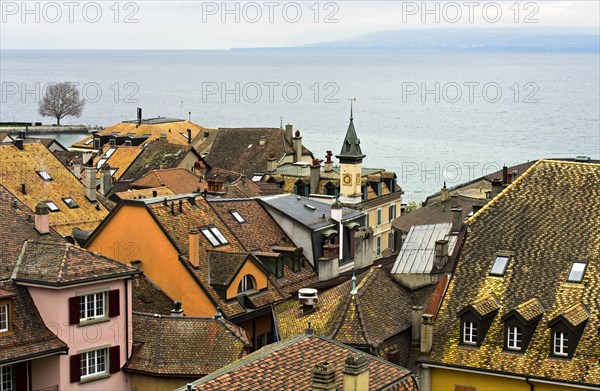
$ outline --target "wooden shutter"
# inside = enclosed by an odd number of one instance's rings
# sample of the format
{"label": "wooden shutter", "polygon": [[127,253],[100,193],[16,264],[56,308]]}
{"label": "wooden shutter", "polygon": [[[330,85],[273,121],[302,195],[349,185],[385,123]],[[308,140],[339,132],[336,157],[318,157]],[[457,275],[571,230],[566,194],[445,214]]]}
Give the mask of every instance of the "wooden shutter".
{"label": "wooden shutter", "polygon": [[81,354],[78,354],[70,356],[70,380],[72,383],[75,382],[79,382],[81,377]]}
{"label": "wooden shutter", "polygon": [[73,297],[69,298],[69,323],[70,325],[79,324],[80,320],[80,298],[78,297]]}
{"label": "wooden shutter", "polygon": [[108,296],[109,317],[115,317],[120,315],[120,299],[119,290],[110,290]]}
{"label": "wooden shutter", "polygon": [[120,346],[118,345],[114,346],[109,349],[109,371],[111,374],[116,373],[120,371]]}
{"label": "wooden shutter", "polygon": [[15,380],[16,390],[27,390],[29,389],[28,385],[28,381],[27,362],[21,362],[14,365]]}

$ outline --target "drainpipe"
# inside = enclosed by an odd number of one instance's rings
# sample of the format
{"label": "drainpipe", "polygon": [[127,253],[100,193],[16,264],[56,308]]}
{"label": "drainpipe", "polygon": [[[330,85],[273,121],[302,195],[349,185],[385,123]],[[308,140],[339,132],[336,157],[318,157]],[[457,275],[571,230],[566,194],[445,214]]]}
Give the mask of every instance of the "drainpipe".
{"label": "drainpipe", "polygon": [[126,353],[126,362],[129,358],[129,353],[128,334],[128,324],[130,319],[128,319],[128,298],[129,294],[128,289],[128,283],[129,279],[125,279],[124,281],[125,289],[125,339],[126,347],[125,345]]}
{"label": "drainpipe", "polygon": [[530,382],[530,378],[527,378],[526,376],[525,381],[530,387],[530,391],[534,391],[534,385]]}

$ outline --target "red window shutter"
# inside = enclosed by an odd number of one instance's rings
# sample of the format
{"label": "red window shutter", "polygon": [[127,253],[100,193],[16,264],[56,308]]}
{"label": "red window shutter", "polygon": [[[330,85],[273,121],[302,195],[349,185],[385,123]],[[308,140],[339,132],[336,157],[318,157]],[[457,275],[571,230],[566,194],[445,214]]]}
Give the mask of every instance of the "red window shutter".
{"label": "red window shutter", "polygon": [[81,355],[78,354],[70,356],[70,380],[72,383],[75,382],[79,382],[81,377]]}
{"label": "red window shutter", "polygon": [[116,317],[120,315],[120,299],[119,290],[110,290],[109,293],[108,303],[109,307],[109,317]]}
{"label": "red window shutter", "polygon": [[69,298],[69,323],[70,325],[77,324],[80,322],[80,298],[78,297],[73,297]]}
{"label": "red window shutter", "polygon": [[16,390],[27,390],[29,389],[28,385],[28,381],[27,362],[22,362],[14,365],[15,380]]}
{"label": "red window shutter", "polygon": [[116,373],[120,371],[120,346],[118,345],[114,346],[109,349],[109,367],[110,365],[109,371],[111,374]]}

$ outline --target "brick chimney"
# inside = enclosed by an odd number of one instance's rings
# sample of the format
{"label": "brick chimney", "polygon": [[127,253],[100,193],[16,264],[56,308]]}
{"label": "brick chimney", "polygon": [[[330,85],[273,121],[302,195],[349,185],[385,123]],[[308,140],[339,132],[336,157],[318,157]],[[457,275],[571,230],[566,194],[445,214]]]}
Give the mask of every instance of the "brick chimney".
{"label": "brick chimney", "polygon": [[418,346],[420,343],[421,321],[424,309],[424,307],[416,305],[411,307],[411,344],[414,346]]}
{"label": "brick chimney", "polygon": [[325,281],[330,280],[339,276],[339,245],[327,243],[323,246],[323,256],[317,260],[318,266],[318,273],[319,281]]}
{"label": "brick chimney", "polygon": [[36,205],[35,212],[35,217],[34,221],[35,225],[35,229],[41,234],[49,234],[49,212],[50,214],[49,208],[45,202],[41,202]]}
{"label": "brick chimney", "polygon": [[435,243],[435,253],[434,266],[440,269],[444,267],[447,260],[448,254],[448,240],[437,240]]}
{"label": "brick chimney", "polygon": [[199,239],[200,231],[196,230],[189,230],[189,251],[188,258],[190,263],[195,267],[199,267],[199,263],[200,259],[199,254]]}
{"label": "brick chimney", "polygon": [[287,141],[290,145],[292,145],[293,131],[293,125],[291,124],[287,124],[285,127],[285,131],[284,136]]}
{"label": "brick chimney", "polygon": [[343,391],[358,391],[369,390],[369,361],[365,354],[355,354],[357,355],[350,356],[346,359],[343,371],[344,376]]}
{"label": "brick chimney", "polygon": [[110,167],[106,164],[105,164],[101,167],[100,180],[100,193],[104,196],[105,196],[109,193],[113,186],[112,180],[112,176],[110,171]]}
{"label": "brick chimney", "polygon": [[335,374],[335,365],[331,363],[326,362],[322,362],[314,366],[312,373],[312,391],[336,391]]}
{"label": "brick chimney", "polygon": [[326,153],[326,158],[324,166],[324,172],[329,172],[333,171],[332,151],[331,150],[327,150]]}
{"label": "brick chimney", "polygon": [[302,155],[302,138],[299,130],[296,130],[295,134],[293,138],[294,159],[295,160],[292,161],[297,162],[301,161]]}
{"label": "brick chimney", "polygon": [[321,167],[320,165],[321,161],[317,159],[313,159],[312,162],[310,169],[310,192],[316,195],[320,179],[320,171]]}
{"label": "brick chimney", "polygon": [[268,156],[267,165],[267,172],[273,172],[275,171],[277,167],[277,163],[276,154],[274,151],[271,151]]}
{"label": "brick chimney", "polygon": [[462,208],[457,207],[453,207],[452,209],[451,207],[452,217],[452,232],[455,233],[459,232],[461,228],[463,223],[462,212]]}
{"label": "brick chimney", "polygon": [[95,202],[96,200],[96,168],[92,166],[87,166],[85,169],[85,178],[86,196],[90,201]]}
{"label": "brick chimney", "polygon": [[434,322],[433,319],[433,315],[429,314],[423,314],[421,324],[421,336],[420,353],[428,353],[431,351],[433,340],[433,326]]}
{"label": "brick chimney", "polygon": [[441,191],[440,195],[441,193],[440,200],[441,202],[445,202],[449,200],[449,191],[446,186],[446,182],[445,181]]}

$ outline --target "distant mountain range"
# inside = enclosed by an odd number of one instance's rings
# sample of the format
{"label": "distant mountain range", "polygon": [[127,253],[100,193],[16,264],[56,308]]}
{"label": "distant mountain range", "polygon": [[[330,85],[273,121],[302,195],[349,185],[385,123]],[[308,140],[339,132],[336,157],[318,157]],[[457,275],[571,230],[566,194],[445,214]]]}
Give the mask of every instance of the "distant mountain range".
{"label": "distant mountain range", "polygon": [[345,40],[311,44],[299,46],[274,48],[257,48],[255,49],[288,50],[379,50],[404,51],[557,51],[580,52],[600,52],[600,34],[597,28],[581,28],[577,29],[559,28],[521,28],[515,29],[503,28],[439,28],[435,29],[392,30],[371,33]]}

